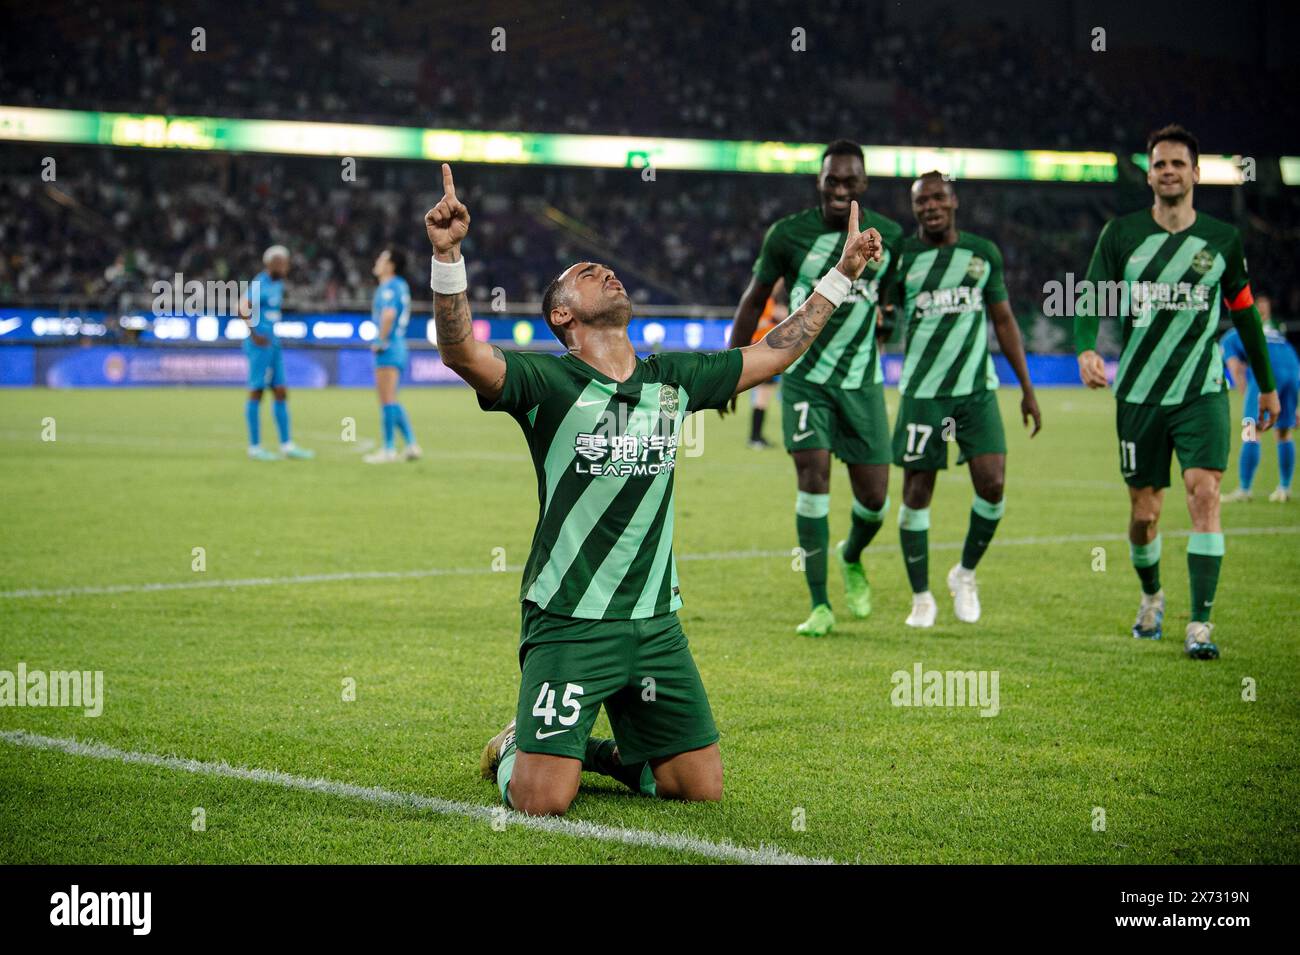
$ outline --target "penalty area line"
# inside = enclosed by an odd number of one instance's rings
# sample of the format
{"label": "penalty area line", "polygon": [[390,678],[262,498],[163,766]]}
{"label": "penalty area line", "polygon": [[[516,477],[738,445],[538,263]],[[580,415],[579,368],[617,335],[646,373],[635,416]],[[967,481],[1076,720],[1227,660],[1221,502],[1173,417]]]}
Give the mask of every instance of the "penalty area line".
{"label": "penalty area line", "polygon": [[493,807],[285,773],[273,770],[232,766],[224,762],[212,762],[117,749],[104,744],[44,736],[19,730],[0,732],[0,739],[13,746],[134,765],[181,771],[199,775],[255,782],[284,788],[486,822],[501,818],[509,825],[575,838],[688,853],[718,861],[751,864],[834,864],[834,860],[802,856],[769,846],[750,848],[723,841],[716,842],[692,835],[623,828],[556,817],[538,817]]}
{"label": "penalty area line", "polygon": [[[293,585],[352,581],[417,579],[456,576],[482,576],[523,571],[521,566],[509,565],[502,570],[487,568],[431,568],[402,571],[348,571],[290,576],[78,586],[55,588],[30,588],[0,591],[0,599],[31,599],[194,590]],[[1060,545],[1075,543],[1104,543],[1127,542],[1127,534],[1109,533],[994,539],[993,548]],[[792,556],[791,550],[750,550],[676,554],[678,562],[787,558]],[[1300,524],[1224,529],[1226,537],[1300,534]],[[965,541],[937,541],[929,544],[931,551],[962,550]],[[873,554],[898,554],[899,546],[895,544],[873,545],[868,551]],[[1189,538],[1192,532],[1187,529],[1161,532],[1168,538]]]}

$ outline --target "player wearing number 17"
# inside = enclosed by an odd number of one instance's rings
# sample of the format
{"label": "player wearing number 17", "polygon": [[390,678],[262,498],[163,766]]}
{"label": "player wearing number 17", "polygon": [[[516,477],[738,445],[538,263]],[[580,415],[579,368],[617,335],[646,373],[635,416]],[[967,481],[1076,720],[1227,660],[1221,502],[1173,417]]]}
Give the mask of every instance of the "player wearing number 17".
{"label": "player wearing number 17", "polygon": [[1081,381],[1092,389],[1107,385],[1105,365],[1095,349],[1100,318],[1114,315],[1121,323],[1123,345],[1114,384],[1121,471],[1130,491],[1130,552],[1143,591],[1132,636],[1156,640],[1161,637],[1165,603],[1159,572],[1161,540],[1157,527],[1174,452],[1178,454],[1193,528],[1187,552],[1192,617],[1186,628],[1184,652],[1193,659],[1214,659],[1220,654],[1209,623],[1225,547],[1219,512],[1221,475],[1227,463],[1230,439],[1229,408],[1222,355],[1214,337],[1225,302],[1259,386],[1259,430],[1272,428],[1280,408],[1260,317],[1252,298],[1240,234],[1236,228],[1193,208],[1194,185],[1199,181],[1198,142],[1184,127],[1172,125],[1152,133],[1148,141],[1148,182],[1155,196],[1152,207],[1110,221],[1102,231],[1089,266],[1074,324]]}
{"label": "player wearing number 17", "polygon": [[1022,388],[1020,408],[1024,424],[1033,418],[1032,438],[1041,428],[1041,416],[1028,372],[1022,339],[1004,286],[1002,254],[991,241],[956,228],[958,201],[953,183],[936,171],[915,179],[910,192],[918,229],[901,243],[896,269],[882,296],[901,305],[906,331],[905,357],[899,383],[900,399],[893,440],[894,463],[904,469],[903,502],[899,516],[901,548],[913,594],[913,607],[905,622],[912,627],[933,627],[938,610],[928,582],[928,537],[930,506],[938,471],[948,468],[949,442],[958,444],[958,463],[968,463],[975,496],[960,560],[946,575],[957,620],[974,624],[981,614],[974,569],[989,546],[1004,510],[1006,444],[997,398],[999,381],[989,352],[987,324],[990,317],[999,343]]}
{"label": "player wearing number 17", "polygon": [[[858,233],[858,210],[853,204],[849,235],[837,267],[821,280],[805,303],[757,344],[719,353],[661,353],[644,360],[635,355],[627,331],[632,309],[629,295],[610,269],[595,262],[577,262],[552,281],[543,298],[543,318],[566,349],[566,354],[505,352],[473,338],[460,248],[471,218],[444,164],[444,197],[425,217],[434,252],[431,275],[438,346],[442,361],[475,389],[482,409],[507,412],[521,426],[538,478],[539,518],[522,582],[521,681],[515,717],[485,748],[480,764],[485,777],[495,779],[506,804],[528,814],[562,814],[576,795],[583,769],[610,775],[638,792],[685,800],[719,800],[722,792],[722,763],[710,705],[675,612],[682,604],[672,553],[673,483],[679,434],[685,415],[706,408],[720,408],[736,395],[780,373],[805,352],[869,261],[881,256],[881,236],[874,229]],[[602,704],[609,714],[614,739],[591,739],[591,731]]]}

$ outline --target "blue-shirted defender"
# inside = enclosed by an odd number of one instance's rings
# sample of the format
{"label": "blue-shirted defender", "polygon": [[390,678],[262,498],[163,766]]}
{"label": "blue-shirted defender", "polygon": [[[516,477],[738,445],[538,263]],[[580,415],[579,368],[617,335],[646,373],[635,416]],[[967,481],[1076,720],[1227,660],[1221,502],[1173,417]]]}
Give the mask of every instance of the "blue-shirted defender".
{"label": "blue-shirted defender", "polygon": [[[379,253],[371,272],[378,281],[372,304],[372,319],[377,329],[376,339],[371,346],[375,356],[375,380],[381,411],[383,447],[364,457],[366,463],[388,463],[400,460],[414,461],[420,458],[422,452],[415,440],[405,409],[396,398],[402,374],[408,362],[406,331],[411,311],[410,287],[402,275],[405,265],[405,253],[393,246],[388,246]],[[395,448],[395,434],[401,433],[405,446],[400,456]]]}

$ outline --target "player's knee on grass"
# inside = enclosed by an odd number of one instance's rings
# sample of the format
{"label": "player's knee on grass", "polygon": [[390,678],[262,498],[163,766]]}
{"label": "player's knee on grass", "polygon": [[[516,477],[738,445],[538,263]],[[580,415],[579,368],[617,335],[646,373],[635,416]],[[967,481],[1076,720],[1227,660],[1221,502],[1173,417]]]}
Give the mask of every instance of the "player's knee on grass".
{"label": "player's knee on grass", "polygon": [[859,504],[871,511],[880,511],[884,506],[887,497],[889,470],[888,465],[850,465],[848,469],[854,497]]}
{"label": "player's knee on grass", "polygon": [[273,386],[273,392],[274,396],[277,401],[283,401],[287,400],[287,388],[282,386]]}
{"label": "player's knee on grass", "polygon": [[655,779],[656,795],[661,798],[689,801],[721,801],[723,793],[723,770],[719,746],[715,743],[708,747],[650,762]]}
{"label": "player's knee on grass", "polygon": [[510,807],[529,816],[564,815],[576,796],[581,776],[581,764],[579,760],[518,751],[509,783]]}
{"label": "player's knee on grass", "polygon": [[971,478],[976,494],[985,501],[996,504],[1003,499],[1005,478],[1005,460],[1003,456],[990,454],[978,456],[970,461]]}
{"label": "player's knee on grass", "polygon": [[248,392],[248,399],[254,401],[260,402],[263,396],[263,389],[255,389]]}

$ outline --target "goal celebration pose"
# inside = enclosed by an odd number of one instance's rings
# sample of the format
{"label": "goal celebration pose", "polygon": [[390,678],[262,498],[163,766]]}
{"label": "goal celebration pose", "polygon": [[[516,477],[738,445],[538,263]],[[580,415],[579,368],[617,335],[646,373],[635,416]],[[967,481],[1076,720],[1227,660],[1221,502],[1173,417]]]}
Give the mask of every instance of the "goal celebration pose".
{"label": "goal celebration pose", "polygon": [[[467,208],[457,197],[449,165],[443,165],[444,197],[425,217],[434,253],[431,278],[438,346],[443,361],[477,391],[481,408],[509,413],[524,433],[536,471],[539,517],[522,583],[521,680],[515,718],[483,749],[482,774],[497,781],[504,803],[528,814],[563,814],[576,795],[583,769],[604,773],[643,793],[688,800],[719,800],[722,792],[722,762],[709,702],[676,613],[682,602],[672,551],[674,473],[681,423],[692,411],[725,406],[734,396],[785,370],[807,350],[871,259],[881,257],[881,236],[874,229],[858,233],[858,207],[852,202],[839,265],[819,281],[799,308],[755,345],[716,353],[661,353],[642,360],[627,337],[632,301],[612,270],[598,263],[577,262],[549,284],[543,299],[543,318],[567,349],[564,355],[501,350],[473,338],[461,246],[471,221]],[[610,715],[612,741],[589,736],[602,704]]]}

